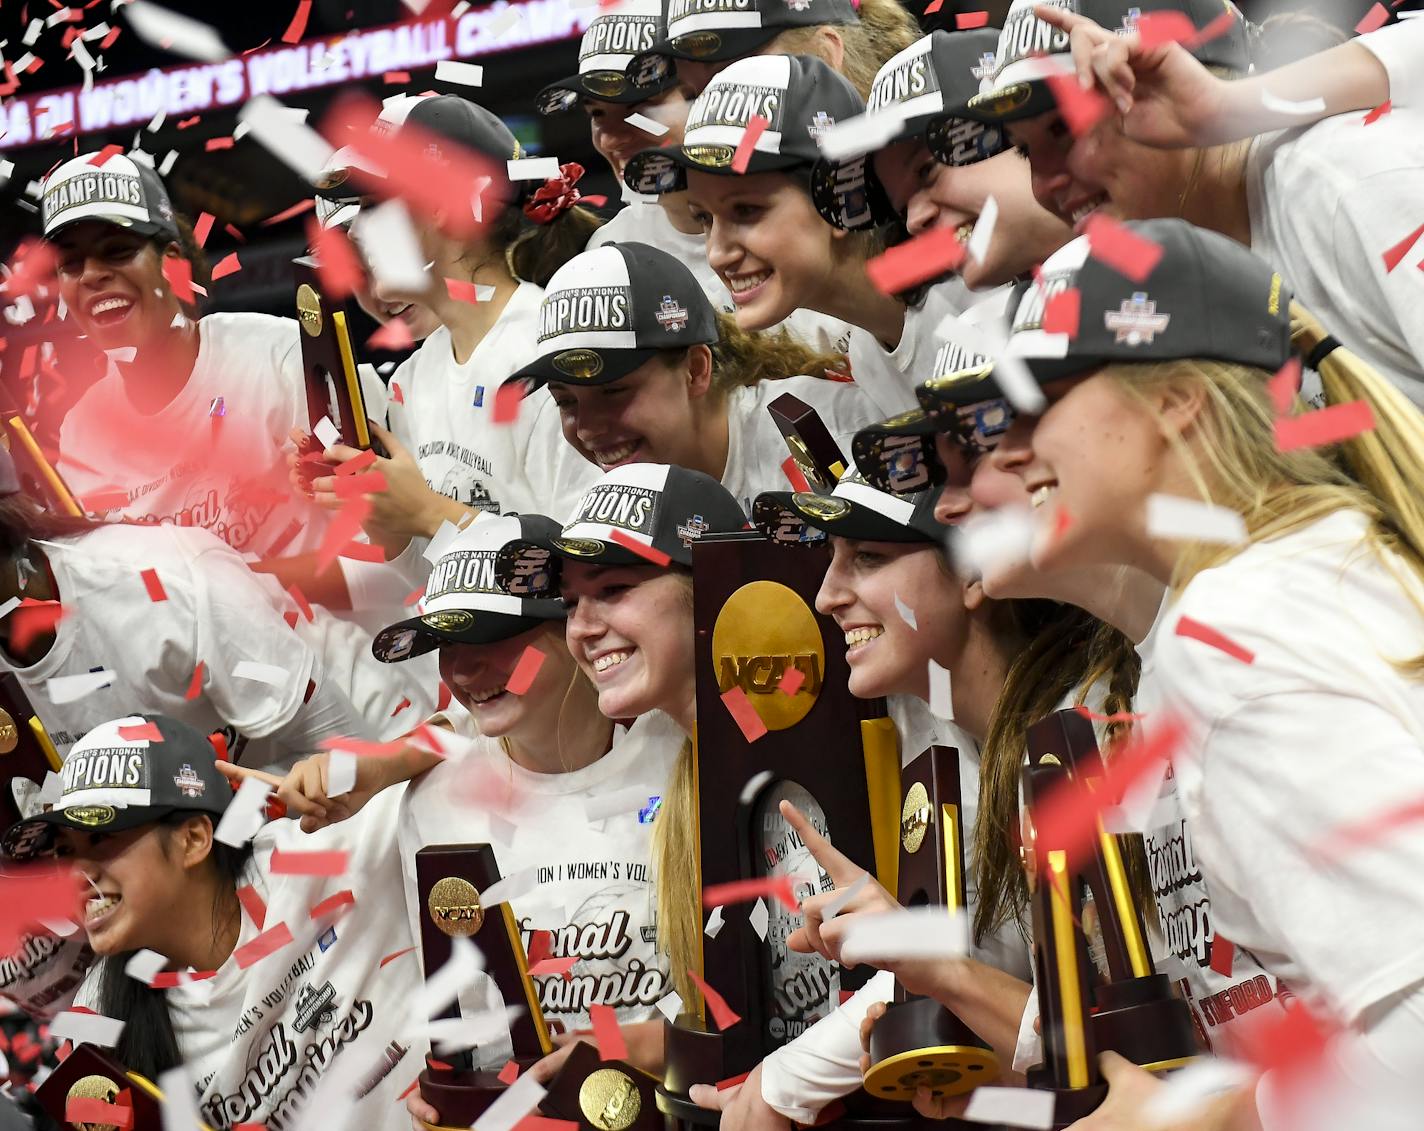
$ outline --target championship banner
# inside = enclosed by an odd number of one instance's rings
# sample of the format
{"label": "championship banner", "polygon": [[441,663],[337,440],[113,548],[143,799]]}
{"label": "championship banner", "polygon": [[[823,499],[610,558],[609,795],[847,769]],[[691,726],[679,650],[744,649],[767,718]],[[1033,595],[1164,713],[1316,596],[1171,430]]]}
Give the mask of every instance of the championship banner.
{"label": "championship banner", "polygon": [[525,0],[517,4],[500,2],[458,16],[405,22],[266,48],[217,62],[162,68],[95,83],[88,89],[76,86],[31,94],[20,92],[0,103],[0,151],[18,149],[86,133],[148,124],[158,112],[180,117],[241,104],[263,93],[276,96],[354,82],[391,72],[425,69],[443,61],[485,56],[580,36],[600,10],[598,3],[576,4],[566,0]]}

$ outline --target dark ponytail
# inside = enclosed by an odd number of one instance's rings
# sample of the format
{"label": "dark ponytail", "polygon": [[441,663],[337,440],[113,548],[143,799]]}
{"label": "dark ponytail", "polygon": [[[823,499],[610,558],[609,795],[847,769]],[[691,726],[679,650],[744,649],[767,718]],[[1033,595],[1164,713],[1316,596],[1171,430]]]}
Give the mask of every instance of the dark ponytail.
{"label": "dark ponytail", "polygon": [[6,496],[0,496],[0,559],[18,557],[34,541],[84,534],[109,524],[87,517],[59,513],[45,509],[29,496],[21,492]]}
{"label": "dark ponytail", "polygon": [[[98,1012],[105,1016],[124,1019],[126,1024],[114,1051],[118,1060],[126,1068],[154,1081],[163,1072],[181,1065],[183,1061],[163,990],[152,988],[125,973],[125,965],[134,956],[132,952],[102,958],[98,965]],[[253,852],[251,842],[238,849],[214,840],[209,857],[220,881],[217,898],[213,908],[213,932],[218,935],[231,917],[242,913],[234,897]],[[158,825],[173,829],[193,816],[191,812],[175,811],[159,819]]]}
{"label": "dark ponytail", "polygon": [[576,204],[546,223],[531,223],[518,207],[506,207],[489,230],[488,241],[492,247],[504,253],[511,273],[517,278],[544,287],[560,267],[585,250],[589,239],[604,222],[595,213]]}

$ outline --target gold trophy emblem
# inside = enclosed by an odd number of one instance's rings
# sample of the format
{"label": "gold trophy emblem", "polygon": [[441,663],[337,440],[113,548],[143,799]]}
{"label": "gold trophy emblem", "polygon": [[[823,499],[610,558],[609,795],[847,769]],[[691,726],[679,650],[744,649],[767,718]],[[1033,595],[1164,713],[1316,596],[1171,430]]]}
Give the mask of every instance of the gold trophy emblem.
{"label": "gold trophy emblem", "polygon": [[297,289],[296,302],[299,323],[308,335],[316,337],[321,334],[323,323],[323,315],[320,295],[312,286],[303,282]]}
{"label": "gold trophy emblem", "polygon": [[458,877],[446,876],[433,885],[427,899],[427,907],[433,923],[445,934],[452,937],[468,937],[478,933],[484,923],[484,913],[480,903],[480,893],[471,883]]}
{"label": "gold trophy emblem", "polygon": [[911,854],[918,852],[922,845],[929,826],[930,816],[930,803],[928,793],[924,784],[918,781],[912,784],[906,794],[902,810],[901,825],[901,840],[905,852]]}
{"label": "gold trophy emblem", "polygon": [[[82,1077],[75,1081],[67,1093],[67,1100],[78,1099],[89,1099],[98,1100],[108,1103],[114,1103],[120,1091],[118,1084],[107,1077],[95,1074]],[[79,1131],[117,1131],[117,1127],[111,1124],[89,1123],[77,1122],[71,1125]]]}
{"label": "gold trophy emblem", "polygon": [[579,1090],[579,1106],[586,1119],[600,1131],[623,1131],[634,1123],[640,1114],[641,1100],[636,1086],[626,1073],[613,1068],[604,1068],[591,1073],[584,1081]]}
{"label": "gold trophy emblem", "polygon": [[18,729],[12,716],[2,708],[0,708],[0,755],[11,753],[17,747],[19,739]]}

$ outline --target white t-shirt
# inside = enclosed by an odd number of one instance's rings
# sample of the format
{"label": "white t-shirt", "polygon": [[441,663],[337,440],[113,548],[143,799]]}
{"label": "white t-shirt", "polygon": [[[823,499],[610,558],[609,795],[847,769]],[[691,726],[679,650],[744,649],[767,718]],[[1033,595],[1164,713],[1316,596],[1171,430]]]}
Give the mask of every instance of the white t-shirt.
{"label": "white t-shirt", "polygon": [[[642,820],[638,810],[664,794],[685,737],[668,716],[655,712],[616,730],[612,748],[593,764],[569,773],[540,774],[521,768],[508,757],[497,740],[484,738],[468,723],[460,730],[480,744],[466,756],[440,763],[411,784],[399,814],[399,844],[406,888],[410,932],[418,940],[420,928],[415,869],[415,852],[429,844],[490,843],[503,878],[537,867],[539,885],[512,903],[527,952],[535,929],[553,932],[551,957],[581,956],[566,978],[556,973],[535,978],[546,1020],[560,1022],[567,1031],[589,1027],[589,1004],[609,1004],[623,1023],[648,1020],[670,987],[664,958],[656,950],[655,872],[650,857],[652,819]],[[635,791],[642,801],[624,812],[592,821],[585,813],[588,803]],[[467,1016],[496,1004],[493,981],[483,978],[460,997]],[[479,1062],[502,1067],[511,1049],[479,1049]]]}
{"label": "white t-shirt", "polygon": [[[178,1041],[204,1122],[218,1130],[240,1123],[263,1123],[273,1131],[289,1131],[301,1123],[300,1110],[325,1076],[352,1073],[362,1094],[343,1126],[407,1131],[410,1119],[398,1097],[422,1069],[425,1043],[407,1038],[407,1005],[418,982],[416,954],[405,955],[382,967],[381,959],[414,944],[399,903],[404,898],[396,846],[397,810],[405,790],[399,786],[379,794],[353,820],[307,835],[290,819],[268,823],[254,839],[254,859],[246,877],[266,904],[265,931],[285,922],[295,940],[241,970],[232,956],[210,980],[168,990],[166,996]],[[346,872],[340,876],[270,875],[269,862],[274,849],[309,852],[345,850],[348,854]],[[347,889],[356,901],[345,914],[311,919],[312,907]],[[260,933],[244,912],[238,950]]]}
{"label": "white t-shirt", "polygon": [[920,306],[907,308],[900,341],[893,350],[887,350],[873,334],[862,328],[854,328],[849,342],[849,357],[855,382],[874,402],[883,418],[916,408],[915,386],[941,373],[936,368],[936,357],[944,344],[936,332],[944,318],[961,314],[969,303],[971,295],[957,278],[931,287]]}
{"label": "white t-shirt", "polygon": [[[1395,554],[1375,552],[1366,541],[1367,519],[1346,509],[1278,539],[1249,546],[1230,560],[1193,578],[1166,614],[1155,644],[1155,676],[1164,708],[1181,713],[1191,733],[1175,764],[1180,807],[1192,831],[1192,848],[1209,885],[1213,925],[1224,935],[1302,996],[1309,992],[1349,1025],[1362,1021],[1373,1007],[1424,979],[1424,952],[1418,944],[1424,901],[1418,878],[1424,865],[1424,840],[1412,824],[1367,846],[1329,847],[1335,831],[1372,823],[1424,790],[1424,684],[1404,676],[1390,663],[1424,653],[1424,589]],[[1207,625],[1255,655],[1251,664],[1175,631],[1183,616]]]}
{"label": "white t-shirt", "polygon": [[1345,346],[1382,373],[1417,404],[1424,405],[1424,274],[1415,267],[1424,254],[1424,241],[1419,242],[1393,271],[1387,271],[1382,255],[1406,239],[1419,224],[1418,203],[1424,196],[1424,111],[1397,109],[1365,127],[1361,113],[1330,117],[1308,128],[1267,135],[1254,141],[1246,164],[1252,250],[1279,270],[1299,301]]}
{"label": "white t-shirt", "polygon": [[[309,680],[321,684],[326,678],[318,657],[288,625],[266,589],[236,553],[203,529],[112,525],[81,535],[41,543],[53,571],[64,610],[50,652],[24,668],[0,654],[0,667],[15,673],[61,755],[91,728],[109,720],[141,712],[158,713],[183,721],[203,732],[225,731],[230,743],[238,733],[250,740],[240,759],[248,765],[269,765],[309,754],[323,736],[369,734],[344,694],[327,687],[308,704],[303,702]],[[99,670],[113,671],[113,683],[70,702],[55,703],[48,680]],[[233,674],[243,661],[272,666],[286,673],[276,686]],[[150,600],[141,572],[153,568],[168,598],[160,603]],[[199,661],[204,664],[201,691],[193,700],[186,697]]]}
{"label": "white t-shirt", "polygon": [[1389,99],[1395,110],[1407,107],[1416,109],[1424,104],[1424,71],[1420,65],[1424,57],[1424,24],[1417,19],[1402,19],[1397,22],[1357,37],[1354,41],[1374,54],[1387,71],[1389,83]]}
{"label": "white t-shirt", "polygon": [[430,488],[465,505],[495,513],[549,512],[559,501],[548,498],[542,469],[555,442],[561,443],[556,416],[546,390],[538,389],[523,401],[516,421],[506,424],[494,423],[495,397],[506,378],[540,355],[537,343],[542,288],[526,282],[519,285],[493,327],[486,333],[463,365],[455,363],[449,328],[439,326],[393,374],[388,412],[391,430],[416,460]]}
{"label": "white t-shirt", "polygon": [[79,399],[61,423],[58,471],[80,499],[118,488],[127,493],[129,502],[106,510],[104,516],[146,523],[204,527],[240,552],[267,557],[300,553],[317,549],[330,516],[292,491],[285,456],[292,427],[308,428],[298,322],[253,313],[216,313],[198,320],[199,350],[191,375],[174,400],[153,415],[134,409],[119,371],[114,367]]}

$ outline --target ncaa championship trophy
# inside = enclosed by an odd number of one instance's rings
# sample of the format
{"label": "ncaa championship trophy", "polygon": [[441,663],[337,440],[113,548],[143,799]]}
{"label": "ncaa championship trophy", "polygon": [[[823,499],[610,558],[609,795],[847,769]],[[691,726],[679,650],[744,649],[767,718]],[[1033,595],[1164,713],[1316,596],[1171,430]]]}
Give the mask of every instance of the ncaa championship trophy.
{"label": "ncaa championship trophy", "polygon": [[[997,1079],[1000,1064],[988,1044],[955,1015],[930,998],[910,997],[897,983],[896,1000],[871,1030],[870,1065],[865,1077],[865,1090],[875,1097],[911,1101],[919,1087],[929,1088],[933,1096],[955,1096]],[[967,912],[963,856],[963,830],[959,757],[957,749],[933,746],[901,771],[905,795],[901,812],[897,899],[905,907],[942,905],[948,914]]]}
{"label": "ncaa championship trophy", "polygon": [[[116,1126],[98,1119],[69,1121],[70,1106],[77,1101],[94,1101],[130,1109],[133,1118],[125,1125],[129,1131],[164,1131],[163,1094],[155,1084],[140,1074],[126,1070],[105,1052],[90,1044],[80,1044],[45,1079],[36,1090],[36,1098],[42,1108],[58,1126],[76,1131],[112,1131]],[[194,1131],[213,1131],[205,1124],[200,1123]]]}
{"label": "ncaa championship trophy", "polygon": [[[310,428],[314,429],[325,416],[339,432],[340,443],[363,450],[375,447],[378,455],[387,454],[371,437],[363,394],[344,309],[328,300],[322,293],[315,260],[308,257],[292,261],[297,282],[296,297],[297,319],[301,327],[300,337]],[[313,441],[304,448],[303,456],[319,455],[326,445],[313,436]]]}

